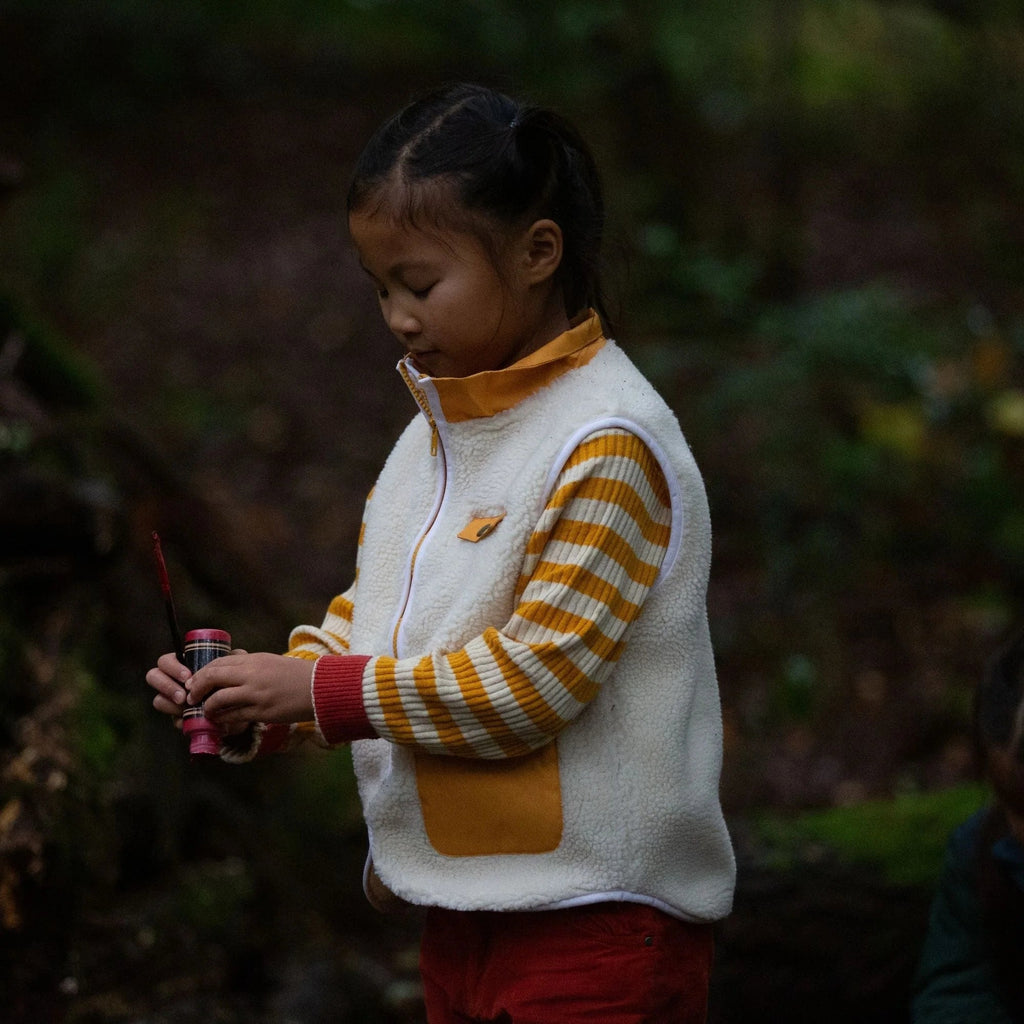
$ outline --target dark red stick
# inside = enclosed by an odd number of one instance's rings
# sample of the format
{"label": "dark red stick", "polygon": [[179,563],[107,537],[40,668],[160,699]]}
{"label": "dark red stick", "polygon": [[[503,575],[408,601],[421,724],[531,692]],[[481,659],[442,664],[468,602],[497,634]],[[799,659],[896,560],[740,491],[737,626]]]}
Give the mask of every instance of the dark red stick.
{"label": "dark red stick", "polygon": [[178,624],[171,592],[170,583],[158,533],[155,530],[152,534],[154,555],[157,567],[158,574],[175,653],[179,661],[184,665],[184,651],[182,637]]}

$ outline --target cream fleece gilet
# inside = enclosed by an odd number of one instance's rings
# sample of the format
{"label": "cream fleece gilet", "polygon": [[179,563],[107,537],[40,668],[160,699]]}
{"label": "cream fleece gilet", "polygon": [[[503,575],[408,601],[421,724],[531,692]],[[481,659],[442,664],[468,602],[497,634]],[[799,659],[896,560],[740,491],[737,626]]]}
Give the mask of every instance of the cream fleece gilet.
{"label": "cream fleece gilet", "polygon": [[[629,900],[651,904],[688,921],[713,921],[729,913],[734,885],[734,859],[718,796],[722,749],[720,705],[705,606],[711,535],[704,485],[674,415],[617,345],[607,341],[593,357],[494,415],[446,415],[441,382],[422,376],[406,361],[405,374],[424,411],[402,434],[377,481],[365,521],[350,641],[351,652],[402,657],[459,649],[470,639],[509,620],[527,547],[562,465],[584,437],[607,426],[627,429],[641,438],[659,460],[672,497],[672,537],[660,577],[628,635],[624,653],[601,691],[549,745],[524,757],[489,759],[434,755],[379,739],[354,742],[353,757],[376,872],[387,887],[408,902],[467,910],[549,909],[602,900]],[[468,524],[485,518],[499,523],[477,542],[460,538]]]}

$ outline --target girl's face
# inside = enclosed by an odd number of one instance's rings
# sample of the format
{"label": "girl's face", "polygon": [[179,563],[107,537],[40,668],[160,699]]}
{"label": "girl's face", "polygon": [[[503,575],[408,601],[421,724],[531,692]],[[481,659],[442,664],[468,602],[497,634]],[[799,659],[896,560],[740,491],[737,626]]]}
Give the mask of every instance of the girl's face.
{"label": "girl's face", "polygon": [[352,212],[348,224],[363,267],[374,280],[385,322],[422,372],[434,377],[461,377],[510,365],[560,334],[566,326],[564,310],[552,308],[550,272],[538,276],[525,239],[513,238],[504,246],[498,266],[475,234],[440,228],[427,232],[397,220],[386,211],[371,213]]}

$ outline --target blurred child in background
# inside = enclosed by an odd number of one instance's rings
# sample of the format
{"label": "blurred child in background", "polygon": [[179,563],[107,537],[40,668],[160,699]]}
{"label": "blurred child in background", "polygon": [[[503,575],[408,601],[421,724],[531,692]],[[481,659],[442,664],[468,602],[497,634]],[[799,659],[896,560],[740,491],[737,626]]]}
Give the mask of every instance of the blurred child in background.
{"label": "blurred child in background", "polygon": [[1024,634],[1000,651],[991,661],[976,693],[974,727],[980,767],[991,785],[995,800],[957,828],[951,837],[920,960],[912,1011],[913,1024],[1004,1024],[1024,1021]]}

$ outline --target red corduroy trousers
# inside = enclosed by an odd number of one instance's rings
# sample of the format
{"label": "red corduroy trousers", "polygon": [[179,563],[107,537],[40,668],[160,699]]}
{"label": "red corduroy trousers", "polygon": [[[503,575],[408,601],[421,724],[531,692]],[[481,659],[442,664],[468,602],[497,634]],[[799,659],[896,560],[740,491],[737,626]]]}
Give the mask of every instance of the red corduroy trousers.
{"label": "red corduroy trousers", "polygon": [[646,905],[622,902],[538,912],[457,912],[432,907],[427,913],[420,959],[428,1024],[687,1024],[705,1024],[713,949],[712,925],[689,924]]}

